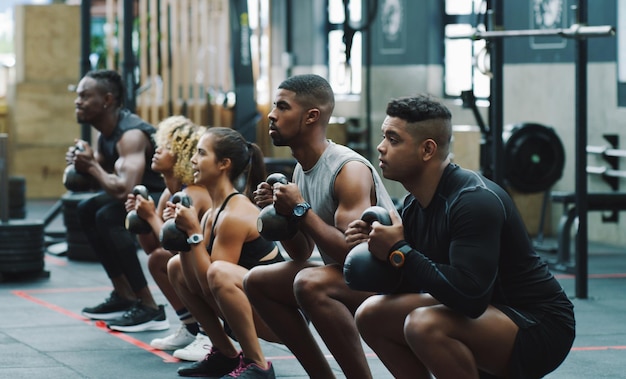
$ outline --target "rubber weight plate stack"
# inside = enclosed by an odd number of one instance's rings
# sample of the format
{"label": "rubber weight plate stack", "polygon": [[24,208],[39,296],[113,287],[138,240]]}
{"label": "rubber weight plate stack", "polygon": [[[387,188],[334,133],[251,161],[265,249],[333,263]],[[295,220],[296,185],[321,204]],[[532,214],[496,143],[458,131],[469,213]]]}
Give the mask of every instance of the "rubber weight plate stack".
{"label": "rubber weight plate stack", "polygon": [[44,225],[42,221],[34,221],[14,220],[9,222],[0,223],[0,273],[4,276],[13,276],[17,274],[31,274],[42,273],[44,266],[44,256],[45,252],[44,233]]}
{"label": "rubber weight plate stack", "polygon": [[66,229],[67,257],[72,260],[89,261],[98,261],[95,251],[90,245],[84,233],[78,218],[77,209],[77,205],[82,200],[94,196],[94,193],[80,193],[68,192],[62,196],[63,221]]}

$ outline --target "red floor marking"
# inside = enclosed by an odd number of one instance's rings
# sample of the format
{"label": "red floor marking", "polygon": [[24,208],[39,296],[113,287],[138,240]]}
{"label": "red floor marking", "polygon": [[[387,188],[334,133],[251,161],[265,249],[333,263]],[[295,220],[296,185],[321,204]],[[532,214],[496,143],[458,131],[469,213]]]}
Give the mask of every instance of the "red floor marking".
{"label": "red floor marking", "polygon": [[[65,293],[76,292],[89,292],[108,291],[112,291],[112,287],[108,286],[101,287],[77,288],[50,288],[32,289],[24,290],[24,292],[29,293],[62,293],[67,292]],[[158,287],[154,286],[150,286],[151,289],[158,289]]]}
{"label": "red floor marking", "polygon": [[[53,304],[29,295],[28,293],[51,293],[74,292],[84,292],[93,291],[110,290],[110,287],[99,287],[95,288],[81,288],[47,289],[15,290],[11,292],[17,296],[72,318],[93,326],[111,335],[162,358],[165,363],[178,363],[180,360],[163,351],[152,348],[151,346],[124,333],[108,329],[104,321],[93,321],[85,317]],[[621,346],[593,346],[573,347],[570,351],[595,351],[618,350],[626,350],[626,346]],[[294,355],[285,355],[281,356],[266,357],[267,360],[281,360],[296,359]],[[597,274],[597,277],[626,277],[626,274]],[[376,353],[366,353],[366,357],[371,358],[377,358]],[[328,359],[335,359],[332,355],[328,354],[324,356]],[[571,275],[564,275],[567,279]]]}
{"label": "red floor marking", "polygon": [[49,309],[57,312],[74,319],[84,322],[89,325],[93,325],[99,329],[111,335],[160,357],[164,362],[169,363],[180,362],[180,360],[163,351],[152,348],[151,346],[124,333],[108,329],[104,321],[95,322],[85,317],[53,304],[32,296],[23,291],[15,290],[17,291],[12,291],[13,294],[24,299],[45,307]]}

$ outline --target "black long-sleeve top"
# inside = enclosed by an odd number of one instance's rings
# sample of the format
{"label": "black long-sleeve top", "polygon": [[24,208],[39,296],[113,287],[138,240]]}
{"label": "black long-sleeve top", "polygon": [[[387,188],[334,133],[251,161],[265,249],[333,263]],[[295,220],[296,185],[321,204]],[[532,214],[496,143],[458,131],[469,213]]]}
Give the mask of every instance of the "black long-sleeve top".
{"label": "black long-sleeve top", "polygon": [[[525,226],[511,197],[498,185],[475,172],[463,169],[452,163],[445,170],[432,201],[426,208],[422,208],[411,194],[405,200],[402,215],[406,242],[414,249],[407,256],[402,272],[402,281],[396,292],[428,292],[442,303],[472,318],[480,316],[490,304],[502,304],[520,309],[554,311],[559,312],[564,302],[569,302],[561,286],[548,269],[547,265],[534,251]],[[558,303],[560,307],[552,307]]]}

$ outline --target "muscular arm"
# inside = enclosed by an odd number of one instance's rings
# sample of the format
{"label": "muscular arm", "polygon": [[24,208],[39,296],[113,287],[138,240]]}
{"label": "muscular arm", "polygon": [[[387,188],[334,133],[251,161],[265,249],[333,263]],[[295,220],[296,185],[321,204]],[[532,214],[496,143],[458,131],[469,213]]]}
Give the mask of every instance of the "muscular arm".
{"label": "muscular arm", "polygon": [[[91,175],[98,181],[103,190],[115,197],[121,199],[125,199],[127,194],[131,192],[133,187],[141,182],[146,164],[146,152],[150,147],[150,143],[147,136],[141,130],[129,130],[123,134],[117,144],[117,149],[119,157],[114,164],[114,173],[107,172],[100,164],[90,164],[87,172]],[[100,156],[96,152],[96,158],[100,160]]]}
{"label": "muscular arm", "polygon": [[350,247],[346,241],[344,233],[350,222],[360,218],[363,211],[368,207],[375,204],[374,185],[372,174],[369,168],[361,162],[352,161],[345,164],[337,176],[335,182],[334,190],[338,205],[334,218],[334,225],[328,225],[314,212],[307,213],[300,228],[313,239],[318,247],[329,255],[338,263],[343,264],[346,255],[350,251]]}

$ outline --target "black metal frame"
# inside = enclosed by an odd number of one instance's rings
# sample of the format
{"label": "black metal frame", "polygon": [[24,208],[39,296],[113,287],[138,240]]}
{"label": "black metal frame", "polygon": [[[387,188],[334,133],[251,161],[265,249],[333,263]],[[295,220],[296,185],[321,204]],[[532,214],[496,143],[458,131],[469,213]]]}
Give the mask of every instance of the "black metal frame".
{"label": "black metal frame", "polygon": [[587,218],[588,206],[587,173],[587,154],[586,150],[588,129],[587,124],[587,68],[588,56],[587,37],[613,36],[616,30],[611,26],[587,27],[588,17],[587,0],[579,0],[576,9],[576,22],[570,29],[555,29],[547,32],[519,31],[504,31],[503,26],[503,0],[487,0],[488,23],[486,32],[476,32],[470,35],[456,37],[458,38],[487,39],[489,43],[490,57],[490,65],[492,72],[489,115],[491,155],[489,163],[492,169],[492,180],[501,185],[504,183],[503,166],[503,143],[502,139],[503,127],[503,96],[502,69],[503,64],[502,47],[502,40],[509,37],[536,36],[562,36],[576,39],[575,80],[575,158],[575,207],[579,223],[579,229],[576,240],[576,263],[575,267],[576,283],[576,298],[588,298],[588,222]]}

